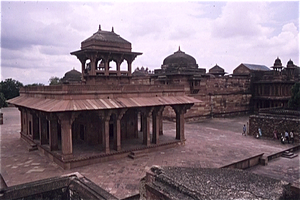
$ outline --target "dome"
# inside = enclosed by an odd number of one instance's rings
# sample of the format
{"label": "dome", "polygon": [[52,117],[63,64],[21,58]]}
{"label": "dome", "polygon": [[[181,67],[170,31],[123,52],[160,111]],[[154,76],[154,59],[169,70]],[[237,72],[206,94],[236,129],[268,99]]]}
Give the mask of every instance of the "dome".
{"label": "dome", "polygon": [[180,50],[180,48],[179,46],[179,50],[173,54],[169,56],[164,59],[163,64],[164,65],[167,67],[176,67],[193,68],[198,68],[195,58],[194,58],[191,56]]}
{"label": "dome", "polygon": [[274,66],[282,66],[281,60],[277,57],[277,59],[275,61]]}
{"label": "dome", "polygon": [[74,69],[71,70],[65,73],[64,77],[62,78],[62,82],[80,82],[81,80],[81,73],[78,71]]}
{"label": "dome", "polygon": [[292,60],[290,59],[287,63],[287,68],[294,68],[294,64]]}

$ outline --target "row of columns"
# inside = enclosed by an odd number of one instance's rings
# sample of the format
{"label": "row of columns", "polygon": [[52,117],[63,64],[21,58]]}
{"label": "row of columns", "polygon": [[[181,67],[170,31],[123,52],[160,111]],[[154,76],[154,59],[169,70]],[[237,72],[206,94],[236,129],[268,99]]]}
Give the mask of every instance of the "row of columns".
{"label": "row of columns", "polygon": [[121,72],[120,68],[121,64],[123,61],[127,61],[127,71],[126,71],[129,77],[131,75],[132,67],[132,63],[136,56],[137,55],[132,54],[128,55],[119,54],[118,55],[102,54],[98,54],[94,53],[92,54],[87,54],[85,58],[79,58],[81,63],[82,69],[82,78],[83,78],[86,65],[86,60],[90,59],[90,63],[91,67],[90,71],[87,73],[90,75],[96,75],[98,61],[101,60],[104,64],[104,75],[108,76],[109,74],[109,62],[113,60],[114,61],[116,62],[116,70],[117,76],[121,76]]}
{"label": "row of columns", "polygon": [[[65,160],[73,157],[72,125],[75,119],[79,114],[78,112],[48,113],[48,114],[23,108],[19,108],[21,112],[21,131],[23,135],[29,135],[34,140],[39,140],[41,145],[49,144],[50,151],[58,150],[58,132],[60,129],[61,135],[61,143],[62,159]],[[159,143],[159,137],[162,127],[162,113],[165,106],[159,106],[155,107],[148,107],[140,108],[139,110],[141,114],[141,126],[143,134],[143,144],[148,146],[152,143],[157,144]],[[110,153],[110,143],[109,132],[110,128],[109,126],[112,113],[115,117],[114,122],[114,139],[113,148],[117,151],[121,151],[121,120],[127,109],[118,109],[116,110],[97,111],[97,116],[101,119],[102,135],[102,142],[105,153]],[[174,105],[173,108],[176,113],[176,139],[181,141],[185,140],[184,131],[184,114],[190,106],[184,105]],[[151,116],[152,118],[152,141],[150,141],[150,126]],[[135,120],[138,120],[137,115]]]}
{"label": "row of columns", "polygon": [[[280,85],[269,84],[271,85],[257,85],[256,87],[257,95],[261,95],[276,96],[289,96],[291,95],[290,92],[292,85],[278,84]],[[269,88],[266,88],[267,87]]]}

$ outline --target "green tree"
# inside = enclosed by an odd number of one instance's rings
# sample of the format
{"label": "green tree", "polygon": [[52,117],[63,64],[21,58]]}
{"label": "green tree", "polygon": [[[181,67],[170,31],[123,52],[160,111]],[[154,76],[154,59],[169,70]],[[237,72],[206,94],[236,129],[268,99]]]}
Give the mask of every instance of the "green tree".
{"label": "green tree", "polygon": [[61,79],[57,77],[51,77],[49,80],[49,85],[56,85],[61,84]]}
{"label": "green tree", "polygon": [[288,102],[288,107],[296,110],[300,110],[300,83],[295,83],[292,88],[291,90],[292,94],[292,95]]}
{"label": "green tree", "polygon": [[6,100],[3,93],[1,91],[0,94],[0,108],[8,106],[7,105]]}
{"label": "green tree", "polygon": [[6,100],[13,98],[20,95],[19,94],[20,87],[23,87],[23,84],[20,82],[16,80],[14,80],[10,78],[6,79],[4,80],[6,81],[1,81],[0,86],[0,93],[4,93],[3,94]]}

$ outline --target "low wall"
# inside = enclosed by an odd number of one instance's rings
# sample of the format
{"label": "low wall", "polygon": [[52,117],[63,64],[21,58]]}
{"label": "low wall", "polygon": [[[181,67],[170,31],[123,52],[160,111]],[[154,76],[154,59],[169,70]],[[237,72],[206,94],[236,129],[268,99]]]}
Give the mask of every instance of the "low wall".
{"label": "low wall", "polygon": [[264,137],[268,137],[273,138],[273,133],[275,128],[278,134],[283,133],[287,130],[289,132],[293,130],[294,134],[295,142],[298,142],[299,140],[300,121],[300,117],[298,116],[278,115],[268,115],[261,114],[257,115],[251,115],[249,118],[249,134],[255,136],[258,132],[258,128],[261,128],[263,138]]}
{"label": "low wall", "polygon": [[261,154],[259,154],[255,156],[251,157],[248,158],[240,161],[234,162],[228,165],[226,165],[220,168],[227,168],[242,169],[246,169],[257,165],[260,164],[260,161],[263,155],[263,153]]}

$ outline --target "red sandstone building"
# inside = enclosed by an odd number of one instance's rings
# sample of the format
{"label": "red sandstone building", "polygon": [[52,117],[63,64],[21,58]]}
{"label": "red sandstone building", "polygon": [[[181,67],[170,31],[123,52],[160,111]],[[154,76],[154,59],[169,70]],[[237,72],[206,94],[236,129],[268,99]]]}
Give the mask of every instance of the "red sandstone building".
{"label": "red sandstone building", "polygon": [[[71,53],[80,60],[82,68],[81,82],[73,81],[57,86],[27,87],[20,89],[20,96],[8,101],[18,107],[21,113],[21,137],[28,141],[65,169],[125,156],[138,150],[146,150],[177,145],[185,142],[184,128],[184,113],[200,100],[186,96],[183,85],[137,85],[131,84],[132,77],[131,73],[132,61],[142,53],[131,52],[131,44],[112,31],[103,31],[100,26],[98,31],[81,43],[81,49]],[[170,106],[176,114],[176,131],[172,137],[164,136],[162,129],[162,113],[165,106]],[[74,72],[65,75],[65,81]],[[126,67],[122,69],[121,65],[125,63]],[[115,68],[111,67],[114,63]]]}

